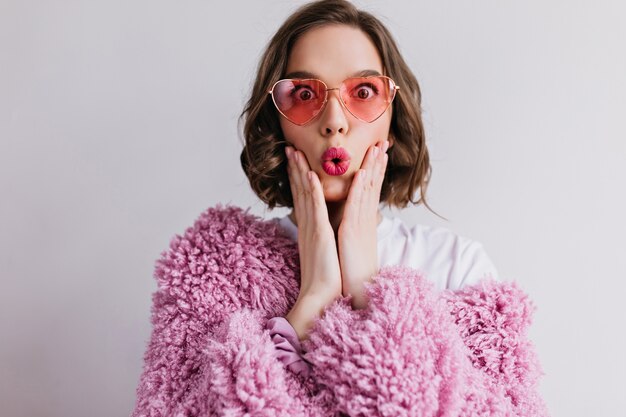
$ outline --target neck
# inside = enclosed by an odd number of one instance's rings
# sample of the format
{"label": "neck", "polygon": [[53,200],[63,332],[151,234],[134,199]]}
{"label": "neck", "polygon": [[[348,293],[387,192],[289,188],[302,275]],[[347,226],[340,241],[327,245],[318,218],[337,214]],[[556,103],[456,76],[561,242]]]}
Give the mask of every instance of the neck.
{"label": "neck", "polygon": [[340,202],[326,202],[328,210],[329,221],[333,229],[335,236],[337,236],[339,227],[342,219],[345,206],[345,200]]}
{"label": "neck", "polygon": [[[339,202],[326,202],[328,213],[329,220],[334,232],[336,238],[337,236],[339,227],[341,223],[345,206],[346,201],[341,201]],[[289,215],[289,217],[296,226],[298,225],[298,220],[295,214],[295,210],[292,210]],[[382,215],[380,211],[381,210],[377,210],[377,226],[382,220]]]}

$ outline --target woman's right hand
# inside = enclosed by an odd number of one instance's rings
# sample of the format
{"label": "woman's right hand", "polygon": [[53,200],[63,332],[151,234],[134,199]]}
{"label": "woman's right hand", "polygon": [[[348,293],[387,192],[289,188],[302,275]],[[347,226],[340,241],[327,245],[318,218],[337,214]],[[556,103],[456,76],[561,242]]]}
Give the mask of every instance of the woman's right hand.
{"label": "woman's right hand", "polygon": [[315,172],[311,170],[305,154],[288,145],[285,150],[287,155],[288,163],[288,173],[298,231],[298,246],[299,250],[301,279],[299,296],[294,306],[286,318],[292,324],[300,339],[304,338],[314,318],[318,316],[329,303],[342,294],[342,284],[340,266],[334,232],[330,223],[326,204],[321,184],[319,178]]}

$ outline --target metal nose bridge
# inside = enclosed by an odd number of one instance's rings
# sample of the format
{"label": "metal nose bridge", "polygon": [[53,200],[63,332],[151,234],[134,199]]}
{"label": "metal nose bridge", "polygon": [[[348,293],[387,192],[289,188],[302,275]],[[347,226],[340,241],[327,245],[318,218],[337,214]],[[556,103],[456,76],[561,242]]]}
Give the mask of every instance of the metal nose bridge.
{"label": "metal nose bridge", "polygon": [[[337,87],[335,88],[327,88],[324,90],[328,93],[329,91],[336,90],[340,90],[341,88],[342,87]],[[339,94],[340,101],[343,101],[341,97],[341,94]],[[328,101],[328,96],[326,98]]]}
{"label": "metal nose bridge", "polygon": [[[342,87],[338,87],[334,88],[326,88],[325,90],[327,94],[326,95],[325,101],[324,103],[328,102],[329,97],[328,92],[334,90],[340,90],[341,88]],[[345,107],[345,103],[343,101],[343,97],[342,99],[341,94],[338,94],[338,97],[341,104]]]}
{"label": "metal nose bridge", "polygon": [[[341,87],[337,87],[335,88],[327,88],[325,89],[326,93],[326,96],[321,109],[320,108],[320,113],[322,113],[326,108],[326,106],[329,100],[329,96],[328,92],[334,90],[340,90]],[[351,113],[346,104],[341,96],[341,94],[338,94],[338,97],[340,105],[349,112]]]}

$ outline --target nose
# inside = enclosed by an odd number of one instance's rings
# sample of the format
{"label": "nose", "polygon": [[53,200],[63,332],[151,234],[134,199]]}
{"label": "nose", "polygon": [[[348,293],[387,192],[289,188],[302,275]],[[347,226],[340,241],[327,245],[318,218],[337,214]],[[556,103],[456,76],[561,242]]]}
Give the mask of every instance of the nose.
{"label": "nose", "polygon": [[332,136],[338,133],[346,134],[348,130],[348,123],[345,111],[339,97],[339,88],[328,89],[328,100],[323,111],[320,123],[320,133],[324,136]]}

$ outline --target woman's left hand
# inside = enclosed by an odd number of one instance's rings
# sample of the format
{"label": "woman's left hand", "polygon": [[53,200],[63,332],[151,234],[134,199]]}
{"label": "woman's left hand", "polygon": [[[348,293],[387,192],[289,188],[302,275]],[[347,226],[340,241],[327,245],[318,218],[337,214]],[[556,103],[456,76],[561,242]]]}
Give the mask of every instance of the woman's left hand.
{"label": "woman's left hand", "polygon": [[390,144],[387,140],[370,147],[360,169],[356,174],[352,182],[344,209],[341,223],[338,230],[338,250],[342,279],[342,296],[352,295],[352,308],[357,309],[364,309],[367,305],[364,283],[370,281],[378,271],[377,234],[380,195],[387,164],[388,156],[386,152]]}

